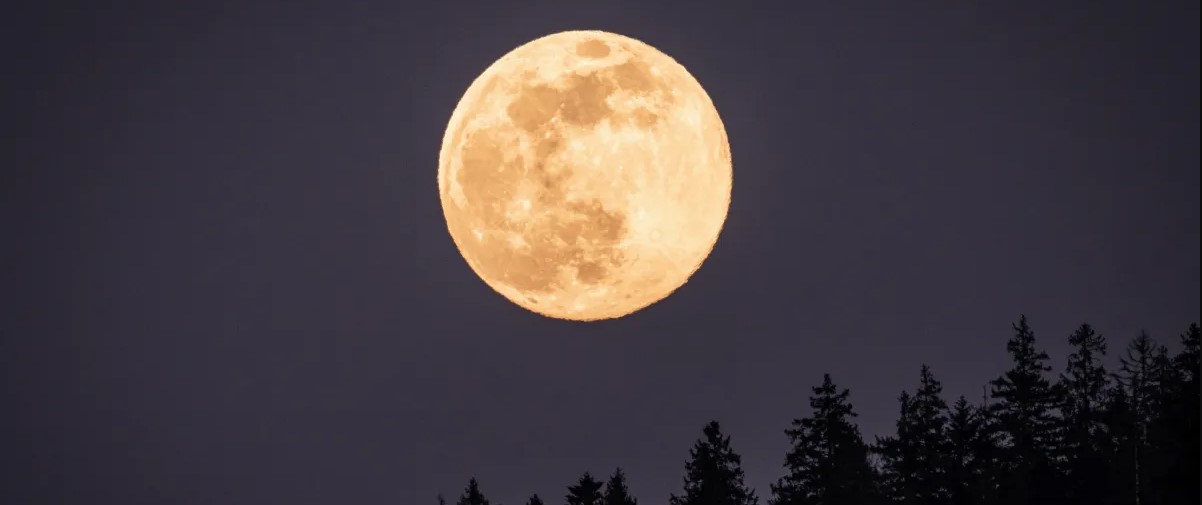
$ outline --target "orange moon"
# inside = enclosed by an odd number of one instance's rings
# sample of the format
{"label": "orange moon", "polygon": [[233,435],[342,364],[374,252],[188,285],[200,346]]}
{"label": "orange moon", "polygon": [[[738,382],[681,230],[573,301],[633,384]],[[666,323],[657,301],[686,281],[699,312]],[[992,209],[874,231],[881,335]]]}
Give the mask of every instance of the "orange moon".
{"label": "orange moon", "polygon": [[698,81],[678,62],[649,45],[629,37],[601,31],[567,31],[533,40],[503,55],[473,81],[453,111],[441,145],[438,174],[440,198],[449,232],[467,264],[488,286],[517,305],[552,318],[585,321],[622,317],[660,301],[687,282],[713,249],[728,213],[732,183],[731,155],[725,129],[713,103]]}

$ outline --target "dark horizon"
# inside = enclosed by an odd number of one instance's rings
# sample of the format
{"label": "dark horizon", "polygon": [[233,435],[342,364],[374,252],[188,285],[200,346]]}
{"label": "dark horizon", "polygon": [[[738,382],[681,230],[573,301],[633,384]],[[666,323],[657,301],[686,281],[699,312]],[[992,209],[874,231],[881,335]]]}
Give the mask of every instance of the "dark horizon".
{"label": "dark horizon", "polygon": [[[494,500],[513,505],[536,491],[550,498],[588,469],[601,476],[621,465],[639,497],[664,497],[678,489],[686,452],[707,420],[719,419],[742,456],[748,484],[762,491],[780,474],[785,425],[806,411],[806,396],[826,371],[851,392],[865,438],[892,432],[900,390],[912,387],[920,363],[928,363],[945,385],[945,397],[980,399],[981,387],[1007,369],[1010,323],[1025,313],[1058,372],[1076,326],[1089,321],[1117,347],[1144,329],[1176,353],[1176,336],[1200,317],[1199,2],[1052,4],[1032,1],[946,5],[929,2],[818,5],[773,0],[746,7],[724,2],[361,2],[26,3],[5,16],[11,150],[0,183],[1,266],[0,368],[11,478],[0,495],[13,501],[160,503],[432,503],[438,491],[451,500],[474,474]],[[507,51],[544,34],[596,28],[643,40],[683,64],[712,98],[729,136],[734,180],[729,214],[712,254],[685,285],[663,301],[621,319],[586,324],[549,319],[514,306],[478,279],[454,247],[441,211],[436,178],[439,146],[452,110],[473,79]]]}

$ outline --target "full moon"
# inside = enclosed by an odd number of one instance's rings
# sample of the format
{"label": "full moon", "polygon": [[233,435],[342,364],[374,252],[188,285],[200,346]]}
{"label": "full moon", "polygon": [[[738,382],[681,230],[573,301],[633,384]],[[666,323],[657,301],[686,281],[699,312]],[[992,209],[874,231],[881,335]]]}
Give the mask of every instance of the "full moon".
{"label": "full moon", "polygon": [[622,317],[660,301],[685,284],[713,249],[728,212],[732,183],[731,153],[723,124],[709,96],[695,78],[673,58],[638,40],[603,31],[567,31],[532,40],[502,56],[473,81],[453,111],[441,145],[438,178],[441,203],[450,234],[466,262],[488,286],[517,305],[552,318],[587,321]]}

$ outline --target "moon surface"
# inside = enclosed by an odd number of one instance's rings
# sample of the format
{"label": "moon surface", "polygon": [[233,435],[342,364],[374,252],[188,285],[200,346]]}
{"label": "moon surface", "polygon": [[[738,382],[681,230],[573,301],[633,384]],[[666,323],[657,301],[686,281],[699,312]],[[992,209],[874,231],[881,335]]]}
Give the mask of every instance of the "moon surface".
{"label": "moon surface", "polygon": [[685,283],[711,252],[728,213],[732,183],[731,153],[723,124],[709,96],[688,71],[671,57],[638,40],[602,31],[567,31],[533,40],[505,54],[473,81],[452,113],[441,147],[437,180],[444,216],[455,245],[474,272],[495,291],[521,307],[552,318],[585,321],[622,317],[662,300]]}

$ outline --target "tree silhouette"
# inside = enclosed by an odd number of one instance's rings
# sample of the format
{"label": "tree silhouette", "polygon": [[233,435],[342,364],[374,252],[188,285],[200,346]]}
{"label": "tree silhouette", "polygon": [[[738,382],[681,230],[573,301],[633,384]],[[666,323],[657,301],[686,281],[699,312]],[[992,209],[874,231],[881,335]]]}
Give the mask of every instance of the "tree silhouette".
{"label": "tree silhouette", "polygon": [[[918,388],[900,393],[896,431],[869,447],[862,439],[847,389],[839,390],[827,373],[809,398],[810,416],[794,419],[785,431],[790,442],[785,455],[785,475],[771,485],[770,505],[1057,505],[1061,504],[1136,505],[1196,505],[1199,501],[1199,428],[1202,336],[1195,322],[1180,336],[1181,350],[1173,356],[1144,331],[1129,342],[1112,375],[1102,364],[1108,348],[1104,337],[1088,324],[1080,324],[1067,339],[1073,349],[1054,385],[1044,375],[1051,370],[1048,355],[1037,348],[1033,331],[1024,315],[1012,325],[1014,333],[1005,346],[1012,360],[1009,370],[991,382],[978,406],[961,396],[949,407],[942,397],[943,387],[926,364],[921,365]],[[710,421],[688,454],[682,495],[670,494],[670,505],[759,505],[755,491],[745,485],[741,461],[717,421]],[[637,505],[620,467],[603,483],[587,472],[567,490],[566,505]],[[490,505],[473,477],[455,505]],[[544,505],[538,495],[531,495],[525,505]]]}
{"label": "tree silhouette", "polygon": [[474,477],[470,479],[468,486],[458,500],[456,505],[489,505],[489,501],[485,497],[479,488],[477,480]]}
{"label": "tree silhouette", "polygon": [[985,409],[972,406],[962,395],[949,410],[947,430],[950,448],[947,461],[946,480],[950,503],[956,505],[980,505],[997,503],[997,484],[996,463],[998,456],[998,448],[990,427],[988,413]]}
{"label": "tree silhouette", "polygon": [[881,479],[885,494],[895,503],[906,504],[941,505],[949,502],[949,485],[946,478],[950,448],[947,431],[947,404],[942,398],[942,386],[934,377],[929,367],[923,364],[920,373],[920,386],[913,397],[903,390],[900,397],[901,413],[897,421],[895,436],[879,438],[874,450],[881,456]]}
{"label": "tree silhouette", "polygon": [[699,440],[690,451],[690,459],[686,464],[686,474],[684,478],[684,492],[682,496],[670,495],[670,505],[758,505],[758,499],[753,491],[746,487],[743,481],[744,476],[739,455],[734,452],[730,445],[730,437],[723,435],[717,421],[711,421],[703,428],[703,438]]}
{"label": "tree silhouette", "polygon": [[[1200,355],[1202,355],[1202,335],[1198,324],[1194,323],[1189,325],[1188,329],[1180,337],[1182,349],[1174,359],[1174,363],[1180,372],[1186,392],[1195,392],[1199,391],[1200,367]],[[1193,395],[1196,401],[1198,395]]]}
{"label": "tree silhouette", "polygon": [[891,437],[879,437],[873,450],[881,456],[881,471],[879,477],[883,495],[897,503],[911,503],[917,493],[914,487],[917,462],[917,450],[911,427],[915,424],[912,405],[913,400],[908,392],[902,391],[898,398],[900,406],[899,418],[896,423],[896,435]]}
{"label": "tree silhouette", "polygon": [[1061,407],[1064,437],[1062,447],[1065,463],[1064,493],[1067,500],[1074,503],[1102,503],[1110,493],[1100,482],[1105,482],[1107,441],[1103,416],[1108,386],[1108,375],[1101,361],[1106,352],[1106,341],[1088,324],[1082,324],[1069,338],[1069,342],[1074,348],[1074,352],[1068,356],[1065,372],[1060,375],[1061,390],[1064,394]]}
{"label": "tree silhouette", "polygon": [[1165,474],[1167,470],[1162,452],[1165,432],[1161,417],[1161,413],[1171,399],[1168,394],[1171,384],[1172,368],[1165,348],[1157,343],[1144,330],[1128,344],[1126,355],[1120,359],[1120,370],[1116,377],[1121,386],[1125,388],[1130,407],[1130,428],[1134,439],[1132,443],[1133,470],[1130,476],[1136,497],[1142,503],[1164,503]]}
{"label": "tree silhouette", "polygon": [[637,500],[631,496],[626,483],[626,478],[621,468],[617,468],[606,483],[604,494],[604,505],[637,505]]}
{"label": "tree silhouette", "polygon": [[794,420],[786,432],[792,444],[786,456],[785,467],[788,473],[771,487],[773,495],[771,505],[856,505],[873,503],[879,500],[873,470],[868,459],[869,451],[852,419],[856,415],[848,402],[849,390],[838,391],[828,374],[824,374],[822,385],[812,388],[814,396],[810,396],[811,416]]}
{"label": "tree silhouette", "polygon": [[585,472],[576,484],[568,487],[568,493],[566,500],[568,505],[603,505],[603,498],[601,493],[602,483],[594,478],[590,473]]}
{"label": "tree silhouette", "polygon": [[1200,400],[1200,357],[1201,337],[1198,324],[1191,324],[1181,338],[1182,349],[1173,359],[1176,381],[1170,392],[1171,398],[1162,414],[1167,435],[1168,446],[1164,453],[1168,470],[1165,479],[1170,487],[1167,491],[1168,495],[1175,498],[1169,502],[1175,505],[1198,504],[1200,500],[1198,478],[1202,469],[1199,464],[1200,430],[1199,417],[1202,406]]}
{"label": "tree silhouette", "polygon": [[1052,369],[1044,363],[1049,359],[1048,354],[1035,348],[1035,336],[1024,315],[1012,327],[1016,334],[1007,342],[1007,350],[1011,354],[1013,365],[1005,374],[992,382],[991,398],[1001,400],[992,406],[1005,449],[1001,495],[1006,502],[1036,505],[1059,503],[1058,469],[1054,459],[1058,449],[1058,420],[1054,414],[1059,402],[1057,391],[1042,374]]}

